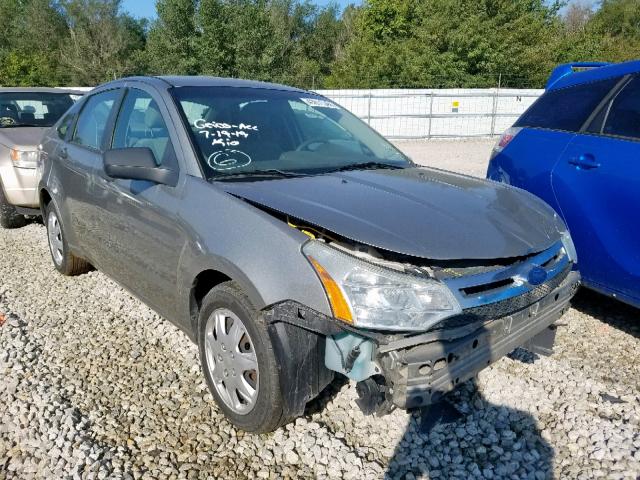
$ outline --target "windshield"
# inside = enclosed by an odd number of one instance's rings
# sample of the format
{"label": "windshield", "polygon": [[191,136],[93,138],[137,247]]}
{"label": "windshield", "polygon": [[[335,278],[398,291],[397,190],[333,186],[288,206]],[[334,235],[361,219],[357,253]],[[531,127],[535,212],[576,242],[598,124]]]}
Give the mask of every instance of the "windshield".
{"label": "windshield", "polygon": [[348,168],[353,165],[367,164],[368,168],[389,166],[402,167],[411,165],[410,161],[392,145],[355,116],[333,102],[315,94],[255,88],[213,87],[181,87],[173,89],[173,94],[181,107],[208,179],[263,172],[313,174]]}
{"label": "windshield", "polygon": [[7,92],[5,93],[0,93],[0,128],[5,128],[27,126],[51,127],[74,102],[74,96],[67,93],[21,92]]}

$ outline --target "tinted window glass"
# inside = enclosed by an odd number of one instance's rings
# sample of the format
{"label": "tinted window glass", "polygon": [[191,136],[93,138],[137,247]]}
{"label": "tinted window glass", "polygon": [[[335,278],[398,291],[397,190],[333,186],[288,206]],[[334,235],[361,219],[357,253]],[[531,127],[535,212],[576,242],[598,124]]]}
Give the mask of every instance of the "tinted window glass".
{"label": "tinted window glass", "polygon": [[615,78],[596,82],[578,85],[548,92],[535,102],[530,109],[525,112],[516,123],[515,126],[541,128],[570,131],[578,131],[593,111],[620,79]]}
{"label": "tinted window glass", "polygon": [[0,128],[5,127],[34,126],[51,126],[73,105],[74,101],[71,95],[66,93],[20,92],[0,93]]}
{"label": "tinted window glass", "polygon": [[130,89],[126,96],[117,119],[112,145],[113,148],[147,147],[151,149],[158,165],[170,163],[174,157],[174,151],[169,138],[168,130],[157,104],[148,93],[138,89]]}
{"label": "tinted window glass", "polygon": [[74,113],[70,113],[64,117],[57,129],[58,134],[61,139],[65,138],[69,129],[73,122],[75,115]]}
{"label": "tinted window glass", "polygon": [[181,87],[173,90],[191,132],[207,177],[212,178],[232,174],[249,174],[258,170],[278,170],[309,174],[326,172],[353,165],[373,162],[402,167],[410,165],[408,159],[392,145],[355,116],[329,100],[311,93],[255,88],[209,87]]}
{"label": "tinted window glass", "polygon": [[636,77],[628,83],[620,93],[616,96],[611,105],[603,130],[604,134],[636,138],[640,138],[640,79]]}
{"label": "tinted window glass", "polygon": [[113,106],[120,93],[120,90],[110,90],[89,97],[80,114],[77,124],[73,139],[75,143],[96,149],[100,149],[105,129]]}

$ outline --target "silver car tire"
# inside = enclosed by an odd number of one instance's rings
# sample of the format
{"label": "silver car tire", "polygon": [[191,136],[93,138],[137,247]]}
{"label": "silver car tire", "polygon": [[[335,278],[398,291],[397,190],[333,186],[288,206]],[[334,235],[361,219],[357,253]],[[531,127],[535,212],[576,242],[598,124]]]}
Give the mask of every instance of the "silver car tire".
{"label": "silver car tire", "polygon": [[220,409],[231,423],[247,432],[260,433],[273,431],[287,421],[283,406],[282,394],[280,389],[279,372],[266,325],[259,311],[254,308],[248,298],[235,282],[225,282],[213,288],[203,299],[199,317],[198,343],[202,368],[208,387]]}
{"label": "silver car tire", "polygon": [[23,215],[18,213],[14,205],[9,204],[5,196],[2,184],[0,184],[0,227],[8,229],[24,227],[27,223],[26,217]]}

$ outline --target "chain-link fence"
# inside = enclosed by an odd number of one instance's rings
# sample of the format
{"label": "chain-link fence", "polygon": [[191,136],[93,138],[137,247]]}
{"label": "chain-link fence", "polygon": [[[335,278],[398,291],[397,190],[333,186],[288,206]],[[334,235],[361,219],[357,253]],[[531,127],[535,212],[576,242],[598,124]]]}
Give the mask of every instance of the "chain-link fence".
{"label": "chain-link fence", "polygon": [[397,89],[317,90],[317,92],[330,98],[363,119],[384,136],[391,139],[417,139],[489,136],[499,135],[506,129],[542,94],[543,90],[537,89],[508,89],[496,87],[485,89]]}

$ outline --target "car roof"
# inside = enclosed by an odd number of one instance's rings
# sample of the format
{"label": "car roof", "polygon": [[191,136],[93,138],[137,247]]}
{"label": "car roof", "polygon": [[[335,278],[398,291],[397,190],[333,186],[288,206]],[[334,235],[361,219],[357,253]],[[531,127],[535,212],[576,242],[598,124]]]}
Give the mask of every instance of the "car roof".
{"label": "car roof", "polygon": [[560,78],[551,85],[547,87],[549,91],[585,83],[617,77],[640,72],[640,60],[636,60],[627,62],[614,64],[608,64],[596,67],[583,71],[570,73]]}
{"label": "car roof", "polygon": [[0,87],[0,93],[20,92],[21,93],[58,93],[65,94],[63,93],[83,95],[86,92],[68,88],[46,87]]}
{"label": "car roof", "polygon": [[120,79],[98,86],[101,88],[107,85],[118,85],[124,82],[136,81],[151,84],[157,87],[167,86],[176,87],[185,87],[189,86],[202,87],[228,87],[251,88],[298,92],[302,92],[309,93],[304,90],[280,84],[252,80],[207,76],[135,76]]}

